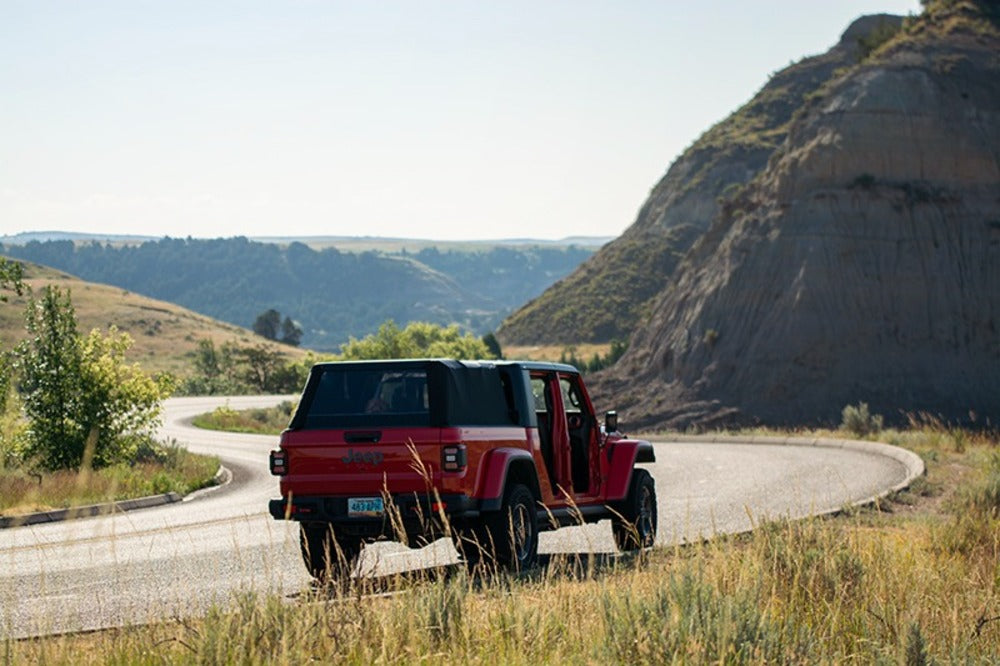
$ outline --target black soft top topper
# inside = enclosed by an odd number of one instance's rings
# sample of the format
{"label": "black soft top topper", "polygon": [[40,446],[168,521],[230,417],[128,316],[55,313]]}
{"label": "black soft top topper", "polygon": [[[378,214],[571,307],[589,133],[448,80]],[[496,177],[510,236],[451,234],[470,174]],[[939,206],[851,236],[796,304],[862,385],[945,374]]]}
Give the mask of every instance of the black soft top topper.
{"label": "black soft top topper", "polygon": [[371,427],[523,426],[532,427],[537,425],[529,381],[529,370],[543,370],[577,374],[577,369],[565,364],[517,361],[461,361],[446,359],[422,359],[339,362],[317,364],[312,368],[298,408],[290,424],[291,429],[327,429]]}

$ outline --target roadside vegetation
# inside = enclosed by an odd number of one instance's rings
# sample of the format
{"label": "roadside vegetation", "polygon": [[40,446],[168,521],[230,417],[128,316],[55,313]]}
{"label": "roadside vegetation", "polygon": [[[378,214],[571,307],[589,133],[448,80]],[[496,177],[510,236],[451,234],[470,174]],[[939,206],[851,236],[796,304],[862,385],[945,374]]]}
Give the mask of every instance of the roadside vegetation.
{"label": "roadside vegetation", "polygon": [[836,516],[797,521],[758,519],[754,532],[653,549],[638,556],[562,555],[545,558],[538,569],[518,575],[446,567],[375,579],[354,579],[340,586],[312,588],[291,597],[243,593],[197,617],[182,617],[148,626],[0,644],[7,660],[55,663],[418,663],[725,663],[992,664],[1000,648],[1000,436],[994,432],[952,428],[928,415],[913,415],[908,429],[885,429],[879,416],[862,403],[845,408],[841,428],[815,435],[877,439],[909,448],[922,456],[929,472],[910,487],[869,508],[848,508]]}
{"label": "roadside vegetation", "polygon": [[0,516],[18,516],[40,511],[89,505],[174,492],[182,496],[213,484],[219,465],[218,459],[212,456],[196,455],[175,444],[163,445],[154,443],[142,447],[128,460],[95,470],[66,469],[43,473],[23,467],[0,468]]}
{"label": "roadside vegetation", "polygon": [[486,572],[473,577],[455,566],[375,580],[356,579],[342,588],[311,589],[294,598],[244,593],[196,618],[177,618],[155,625],[0,644],[7,661],[58,663],[418,663],[726,663],[991,664],[1000,650],[1000,439],[993,433],[957,431],[925,418],[921,427],[878,433],[883,441],[895,441],[920,453],[928,464],[927,478],[872,508],[847,510],[838,516],[797,521],[761,521],[751,534],[719,537],[683,546],[658,548],[637,557],[570,555],[553,557],[537,570],[516,576]]}
{"label": "roadside vegetation", "polygon": [[[491,333],[480,339],[468,333],[463,334],[456,325],[446,327],[425,322],[412,322],[401,330],[393,321],[387,321],[374,333],[359,339],[352,338],[341,347],[341,354],[322,356],[308,355],[299,361],[284,366],[277,361],[270,372],[271,376],[284,378],[270,385],[269,393],[299,393],[304,385],[310,368],[315,362],[382,359],[425,358],[488,359],[500,357],[502,351]],[[243,392],[263,392],[240,382],[240,377],[252,371],[240,364],[238,350],[224,345],[218,352],[212,344],[206,342],[201,347],[196,365],[197,373],[188,383],[189,387],[198,386],[211,389],[202,393],[237,394]],[[234,410],[224,405],[207,414],[199,415],[193,424],[202,428],[261,434],[278,434],[286,427],[294,408],[293,403],[286,401],[274,407]]]}
{"label": "roadside vegetation", "polygon": [[175,445],[164,445],[153,440],[163,400],[172,390],[172,381],[167,376],[151,377],[125,359],[132,338],[112,327],[105,333],[96,329],[81,335],[69,292],[48,284],[36,294],[24,282],[21,266],[0,258],[0,289],[6,290],[1,307],[13,307],[8,298],[10,291],[19,296],[28,294],[22,321],[27,334],[17,346],[0,350],[0,514],[15,515],[43,509],[60,508],[174,491],[184,493],[211,483],[219,465],[216,459],[187,453]]}
{"label": "roadside vegetation", "polygon": [[[342,354],[323,358],[309,356],[304,362],[297,364],[298,390],[303,386],[310,366],[305,364],[325,360],[338,361],[389,358],[417,358],[430,357],[480,359],[502,358],[503,352],[492,333],[479,340],[468,334],[462,335],[456,326],[446,328],[422,322],[412,323],[400,330],[393,322],[385,322],[376,333],[359,340],[353,339],[342,347]],[[235,410],[226,405],[220,406],[212,412],[197,416],[192,423],[197,427],[214,430],[271,435],[277,435],[287,426],[295,407],[294,403],[285,401],[275,407]],[[527,360],[554,361],[571,364],[585,372],[595,372],[614,363],[627,349],[626,343],[617,340],[609,344],[594,344],[558,346],[514,347],[507,350],[510,358]],[[294,392],[289,385],[286,392]]]}
{"label": "roadside vegetation", "polygon": [[196,416],[193,420],[193,425],[199,428],[241,433],[276,435],[286,428],[294,411],[295,403],[288,401],[284,401],[275,407],[235,410],[226,405],[218,407],[212,412]]}
{"label": "roadside vegetation", "polygon": [[339,354],[318,355],[313,352],[288,360],[279,351],[262,344],[244,346],[231,341],[218,346],[210,339],[199,340],[192,371],[181,384],[180,394],[195,395],[291,394],[301,392],[312,364],[327,361],[442,357],[464,359],[486,359],[499,357],[499,346],[491,333],[481,339],[467,333],[462,333],[457,325],[443,326],[426,322],[411,322],[401,329],[391,320],[382,323],[376,332],[360,339],[352,338],[341,346]]}

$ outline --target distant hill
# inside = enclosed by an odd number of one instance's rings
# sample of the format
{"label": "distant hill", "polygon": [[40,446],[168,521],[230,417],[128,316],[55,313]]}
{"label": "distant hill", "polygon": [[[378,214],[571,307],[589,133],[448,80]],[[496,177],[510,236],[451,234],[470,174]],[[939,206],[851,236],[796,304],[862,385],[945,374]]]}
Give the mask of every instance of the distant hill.
{"label": "distant hill", "polygon": [[[922,15],[906,20],[867,16],[854,23],[826,59],[844,51],[854,59],[797,102],[792,112],[746,128],[776,142],[764,163],[718,162],[714,173],[730,164],[741,169],[740,185],[706,210],[708,226],[644,307],[648,311],[618,364],[593,378],[595,392],[612,397],[631,427],[837,423],[843,406],[863,402],[893,422],[924,413],[948,423],[968,423],[995,428],[1000,419],[1000,49],[1000,5],[983,0],[929,0]],[[694,173],[678,182],[675,198],[664,206],[681,206],[683,182],[706,183]],[[779,81],[791,81],[807,60],[776,75],[762,93]],[[580,270],[599,266],[607,249]],[[784,93],[774,100],[778,108],[790,101]],[[678,164],[692,163],[696,156],[687,153]],[[734,127],[743,111],[723,123]]]}
{"label": "distant hill", "polygon": [[[317,236],[301,237],[267,236],[265,237],[250,237],[252,241],[275,243],[283,245],[294,243],[302,243],[314,249],[323,249],[331,247],[350,252],[375,251],[391,254],[399,253],[404,250],[411,253],[431,248],[444,252],[453,251],[472,251],[487,252],[497,247],[515,247],[520,248],[543,247],[566,247],[573,246],[596,249],[611,241],[614,237],[600,237],[578,236],[555,240],[532,239],[466,240],[447,241],[415,238],[401,238],[370,236]],[[0,243],[5,242],[0,237]]]}
{"label": "distant hill", "polygon": [[95,234],[80,232],[48,231],[34,231],[30,232],[22,232],[17,234],[0,236],[0,244],[15,245],[21,245],[31,242],[62,241],[87,242],[94,241],[116,243],[137,243],[155,239],[155,237],[139,235],[107,234]]}
{"label": "distant hill", "polygon": [[402,247],[399,252],[343,252],[334,247],[315,249],[297,241],[286,245],[239,239],[163,239],[135,244],[73,242],[69,240],[0,245],[0,253],[66,271],[87,280],[114,285],[187,308],[241,326],[250,327],[261,312],[273,308],[297,321],[304,331],[302,346],[332,352],[351,336],[361,337],[374,331],[387,318],[401,324],[418,319],[442,324],[457,323],[476,333],[491,331],[513,308],[537,295],[592,254],[594,247],[500,245],[445,251],[430,246],[413,253]]}
{"label": "distant hill", "polygon": [[[555,240],[523,238],[488,240],[466,240],[448,241],[427,239],[368,236],[262,236],[248,238],[252,241],[287,245],[301,243],[318,250],[332,247],[348,252],[376,251],[392,254],[403,251],[414,252],[434,247],[440,251],[488,251],[496,247],[565,247],[574,246],[597,249],[614,239],[609,236],[576,236]],[[33,241],[43,242],[48,241],[68,240],[78,244],[83,243],[139,244],[143,242],[159,240],[163,237],[145,235],[105,234],[94,232],[69,232],[54,230],[20,232],[12,235],[0,235],[0,245],[23,245]]]}
{"label": "distant hill", "polygon": [[[83,281],[59,270],[25,263],[26,282],[37,292],[50,283],[70,292],[81,332],[85,333],[95,328],[106,331],[113,324],[133,338],[134,344],[128,355],[129,360],[139,363],[148,372],[168,371],[180,375],[189,373],[199,339],[210,339],[217,345],[232,341],[244,346],[265,344],[279,351],[287,358],[298,358],[306,354],[303,350],[267,342],[247,329],[215,320],[170,303],[156,300],[116,287]],[[25,337],[23,313],[27,299],[7,291],[8,303],[0,303],[0,345],[8,348]]]}

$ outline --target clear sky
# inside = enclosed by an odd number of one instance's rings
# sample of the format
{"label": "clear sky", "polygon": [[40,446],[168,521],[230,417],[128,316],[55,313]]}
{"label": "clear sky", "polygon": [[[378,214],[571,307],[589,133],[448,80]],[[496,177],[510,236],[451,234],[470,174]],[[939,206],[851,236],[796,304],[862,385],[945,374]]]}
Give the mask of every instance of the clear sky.
{"label": "clear sky", "polygon": [[704,131],[749,99],[773,73],[804,56],[825,52],[854,18],[867,13],[919,13],[919,0],[701,0],[510,0],[498,1],[358,0],[159,0],[0,0],[0,235],[36,230],[207,237],[225,236],[366,235],[451,239],[617,235],[632,222],[645,197],[673,160]]}

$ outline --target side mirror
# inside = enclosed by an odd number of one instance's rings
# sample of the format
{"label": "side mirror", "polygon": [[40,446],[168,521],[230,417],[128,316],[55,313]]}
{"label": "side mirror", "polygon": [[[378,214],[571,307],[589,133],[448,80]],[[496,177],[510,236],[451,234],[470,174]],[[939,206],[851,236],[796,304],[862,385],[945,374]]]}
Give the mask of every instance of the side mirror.
{"label": "side mirror", "polygon": [[617,432],[618,428],[618,416],[616,411],[610,410],[605,413],[605,433]]}

